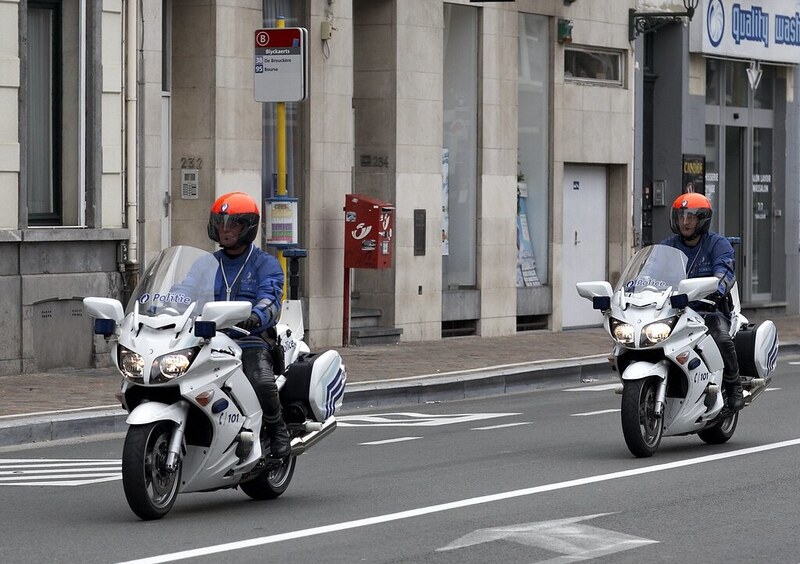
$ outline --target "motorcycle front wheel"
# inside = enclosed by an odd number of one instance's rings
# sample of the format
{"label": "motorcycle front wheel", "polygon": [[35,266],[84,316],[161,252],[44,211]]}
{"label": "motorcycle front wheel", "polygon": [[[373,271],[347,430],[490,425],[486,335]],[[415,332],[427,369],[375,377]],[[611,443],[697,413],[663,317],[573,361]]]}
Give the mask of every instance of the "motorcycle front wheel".
{"label": "motorcycle front wheel", "polygon": [[625,441],[631,453],[638,457],[650,457],[656,452],[662,438],[663,422],[662,417],[656,415],[656,398],[660,383],[659,378],[652,377],[643,379],[624,382],[621,406],[621,422]]}
{"label": "motorcycle front wheel", "polygon": [[123,448],[122,465],[122,479],[125,495],[131,510],[143,520],[153,520],[161,518],[169,512],[177,497],[182,466],[180,460],[177,468],[173,473],[165,469],[169,441],[175,425],[171,422],[160,421],[143,425],[133,425],[129,427]]}
{"label": "motorcycle front wheel", "polygon": [[253,479],[241,484],[241,488],[244,493],[253,499],[258,500],[263,500],[274,499],[278,497],[286,491],[292,478],[296,463],[296,456],[290,455],[282,461],[281,465],[271,469],[266,470]]}

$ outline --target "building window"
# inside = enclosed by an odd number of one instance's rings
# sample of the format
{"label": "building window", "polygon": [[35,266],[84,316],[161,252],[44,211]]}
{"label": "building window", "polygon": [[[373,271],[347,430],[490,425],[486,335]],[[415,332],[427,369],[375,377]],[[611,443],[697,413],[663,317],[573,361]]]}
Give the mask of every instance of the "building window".
{"label": "building window", "polygon": [[549,126],[549,100],[550,58],[547,17],[520,13],[519,18],[518,133],[517,181],[518,191],[518,218],[517,222],[518,238],[517,287],[536,286],[548,283],[549,213],[549,163],[550,159]]}
{"label": "building window", "polygon": [[26,88],[27,128],[27,145],[26,149],[28,226],[45,226],[82,225],[84,221],[83,207],[85,170],[83,166],[85,134],[84,110],[85,86],[85,62],[81,34],[86,27],[79,24],[85,17],[80,10],[82,3],[78,0],[65,0],[61,2],[36,0],[27,2],[27,48],[28,76]]}
{"label": "building window", "polygon": [[475,287],[477,278],[476,260],[477,240],[477,138],[478,92],[478,9],[473,7],[444,4],[443,137],[443,169],[443,290],[452,290]]}
{"label": "building window", "polygon": [[584,82],[613,86],[623,86],[623,56],[621,51],[594,49],[572,46],[564,48],[564,73],[565,81]]}

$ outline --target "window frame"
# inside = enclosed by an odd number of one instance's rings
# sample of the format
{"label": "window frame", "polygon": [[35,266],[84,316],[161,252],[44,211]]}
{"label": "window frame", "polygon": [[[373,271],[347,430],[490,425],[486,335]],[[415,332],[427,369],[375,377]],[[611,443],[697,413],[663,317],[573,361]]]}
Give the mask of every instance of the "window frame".
{"label": "window frame", "polygon": [[[568,82],[620,88],[625,88],[626,51],[617,49],[574,45],[564,46],[564,81]],[[568,75],[568,55],[571,53],[602,56],[616,56],[617,60],[616,71],[619,78],[615,79],[611,79],[592,77],[579,77],[572,75]]]}

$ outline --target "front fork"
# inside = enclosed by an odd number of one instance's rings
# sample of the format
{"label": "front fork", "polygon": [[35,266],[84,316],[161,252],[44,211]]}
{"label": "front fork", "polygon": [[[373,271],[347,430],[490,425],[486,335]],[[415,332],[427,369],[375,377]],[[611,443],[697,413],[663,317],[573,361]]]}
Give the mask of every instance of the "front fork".
{"label": "front fork", "polygon": [[179,458],[181,452],[186,423],[184,420],[181,424],[177,424],[170,439],[166,461],[165,468],[168,472],[173,473],[177,470]]}
{"label": "front fork", "polygon": [[667,379],[663,378],[660,382],[655,400],[655,415],[658,417],[662,417],[664,413],[665,405],[665,401],[667,385]]}
{"label": "front fork", "polygon": [[[169,473],[174,473],[177,469],[182,449],[186,426],[188,417],[183,417],[176,425],[169,442],[165,468]],[[177,403],[188,412],[189,405],[186,400],[181,400]]]}

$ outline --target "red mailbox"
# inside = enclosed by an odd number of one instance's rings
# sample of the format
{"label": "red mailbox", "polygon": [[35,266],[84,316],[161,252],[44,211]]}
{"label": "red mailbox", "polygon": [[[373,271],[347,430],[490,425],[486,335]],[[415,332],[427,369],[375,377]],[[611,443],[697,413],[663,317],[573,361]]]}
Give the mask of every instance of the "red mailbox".
{"label": "red mailbox", "polygon": [[393,235],[394,211],[394,205],[369,197],[349,193],[346,197],[344,210],[345,214],[345,251],[344,264],[345,268],[357,268],[380,269],[391,267],[392,259],[392,249],[391,240]]}

